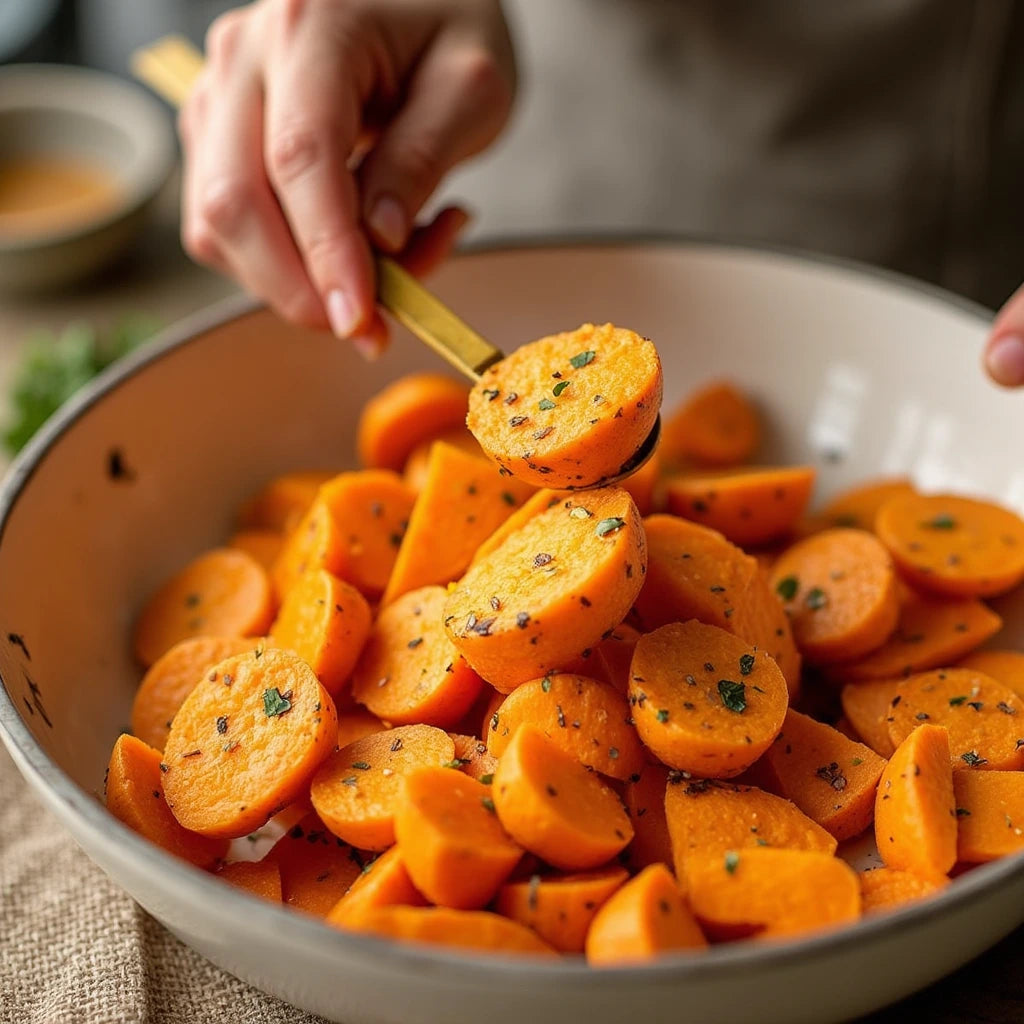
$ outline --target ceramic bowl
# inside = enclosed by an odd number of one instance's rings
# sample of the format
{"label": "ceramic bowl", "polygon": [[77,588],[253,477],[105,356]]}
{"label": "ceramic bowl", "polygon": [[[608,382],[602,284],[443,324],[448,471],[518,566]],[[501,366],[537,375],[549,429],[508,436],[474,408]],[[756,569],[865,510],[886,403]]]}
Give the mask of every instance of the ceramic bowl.
{"label": "ceramic bowl", "polygon": [[81,162],[96,168],[112,179],[114,197],[92,214],[62,222],[51,218],[33,230],[0,233],[0,288],[10,291],[34,290],[59,287],[94,272],[120,255],[141,230],[151,206],[177,160],[171,116],[159,103],[140,88],[113,75],[78,67],[22,64],[0,68],[0,162],[25,157]]}
{"label": "ceramic bowl", "polygon": [[[964,963],[1024,921],[1024,856],[978,867],[932,900],[828,934],[779,945],[738,944],[695,956],[671,956],[650,967],[597,972],[576,963],[534,963],[401,946],[335,931],[315,920],[250,898],[152,847],[108,815],[99,799],[111,744],[127,721],[139,671],[130,654],[130,625],[147,593],[185,560],[224,538],[240,500],[268,477],[291,468],[353,465],[353,430],[363,401],[400,372],[439,366],[434,355],[400,332],[386,358],[368,367],[343,343],[286,326],[266,311],[235,302],[181,325],[96,383],[60,413],[27,448],[5,480],[0,507],[0,732],[26,778],[90,857],[175,934],[221,966],[286,1001],[345,1024],[458,1020],[474,1007],[492,1024],[618,1023],[641,1013],[646,1022],[715,1021],[799,1024],[853,1018],[914,991]],[[709,376],[728,375],[755,395],[771,424],[764,458],[814,463],[820,471],[819,496],[879,473],[909,472],[923,485],[991,495],[1020,509],[1024,500],[1024,471],[1009,438],[1019,436],[1021,399],[989,385],[978,366],[986,312],[899,279],[775,252],[668,242],[510,247],[462,255],[435,277],[436,290],[506,351],[529,339],[591,319],[626,324],[657,340],[666,369],[666,408]],[[1012,643],[1024,640],[1022,609],[1005,604]]]}

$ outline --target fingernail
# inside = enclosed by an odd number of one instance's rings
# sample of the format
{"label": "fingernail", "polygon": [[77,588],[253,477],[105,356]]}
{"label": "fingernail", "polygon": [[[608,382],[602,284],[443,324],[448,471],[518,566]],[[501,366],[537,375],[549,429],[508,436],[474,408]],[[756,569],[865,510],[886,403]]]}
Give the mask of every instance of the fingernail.
{"label": "fingernail", "polygon": [[989,348],[985,357],[985,364],[988,372],[996,382],[1004,386],[1013,387],[1024,384],[1024,338],[1014,334],[1000,336]]}
{"label": "fingernail", "polygon": [[356,335],[350,339],[352,344],[359,354],[368,362],[375,362],[381,355],[381,348],[377,340],[369,336]]}
{"label": "fingernail", "polygon": [[355,311],[347,295],[341,289],[334,289],[328,293],[325,303],[326,313],[333,333],[340,338],[346,338],[352,334],[357,322]]}
{"label": "fingernail", "polygon": [[407,238],[407,220],[405,212],[397,200],[390,196],[384,195],[376,201],[369,216],[368,223],[372,231],[379,241],[392,251],[398,251],[404,246]]}

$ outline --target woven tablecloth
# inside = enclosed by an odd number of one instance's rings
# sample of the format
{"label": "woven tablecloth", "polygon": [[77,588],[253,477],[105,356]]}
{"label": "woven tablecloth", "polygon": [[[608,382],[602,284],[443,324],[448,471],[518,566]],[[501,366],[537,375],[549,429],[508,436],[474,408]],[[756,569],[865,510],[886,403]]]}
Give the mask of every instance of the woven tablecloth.
{"label": "woven tablecloth", "polygon": [[[5,750],[0,750],[0,1024],[279,1024],[320,1024],[320,1019],[295,1010],[223,972],[173,937],[104,875],[28,790]],[[872,1024],[925,1020],[935,1024],[1020,1024],[1024,1019],[1024,928],[990,954],[935,987],[871,1019]]]}

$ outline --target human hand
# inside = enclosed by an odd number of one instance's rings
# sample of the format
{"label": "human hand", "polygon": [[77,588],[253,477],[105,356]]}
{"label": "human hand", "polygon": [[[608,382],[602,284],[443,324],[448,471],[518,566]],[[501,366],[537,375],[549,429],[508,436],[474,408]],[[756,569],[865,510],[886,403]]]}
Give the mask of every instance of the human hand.
{"label": "human hand", "polygon": [[1016,387],[1024,385],[1024,285],[1022,285],[1004,305],[995,318],[984,349],[983,360],[986,371],[995,382],[1007,387]]}
{"label": "human hand", "polygon": [[414,272],[423,273],[447,254],[468,217],[456,207],[443,210],[430,225],[414,230],[415,217],[447,171],[491,142],[507,120],[515,89],[514,59],[499,0],[261,0],[217,18],[207,35],[207,64],[178,121],[185,154],[182,221],[183,244],[192,257],[232,276],[288,320],[311,327],[329,328],[372,358],[386,342],[386,328],[375,308],[371,246],[396,255]]}

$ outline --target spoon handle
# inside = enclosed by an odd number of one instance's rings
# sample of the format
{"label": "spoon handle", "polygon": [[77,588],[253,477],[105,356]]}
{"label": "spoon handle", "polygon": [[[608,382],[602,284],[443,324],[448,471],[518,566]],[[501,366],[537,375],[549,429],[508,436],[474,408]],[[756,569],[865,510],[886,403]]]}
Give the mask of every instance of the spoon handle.
{"label": "spoon handle", "polygon": [[504,354],[477,333],[397,263],[388,257],[378,255],[376,259],[378,302],[395,318],[454,367],[474,381],[488,368],[503,358]]}

